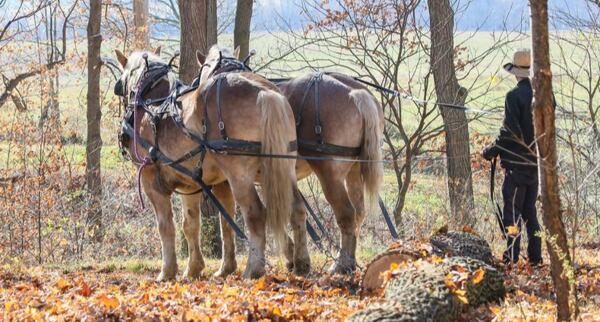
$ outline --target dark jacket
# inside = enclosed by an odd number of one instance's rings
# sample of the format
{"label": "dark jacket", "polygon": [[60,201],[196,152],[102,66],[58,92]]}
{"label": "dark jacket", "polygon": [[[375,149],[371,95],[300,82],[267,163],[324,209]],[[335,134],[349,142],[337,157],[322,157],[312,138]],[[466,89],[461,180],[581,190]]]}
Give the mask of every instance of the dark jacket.
{"label": "dark jacket", "polygon": [[532,174],[537,173],[537,167],[536,146],[534,140],[534,133],[532,109],[532,103],[533,93],[531,84],[529,79],[524,79],[518,82],[517,86],[507,93],[505,103],[505,115],[502,128],[500,129],[500,133],[492,148],[494,155],[500,155],[502,166],[507,169]]}

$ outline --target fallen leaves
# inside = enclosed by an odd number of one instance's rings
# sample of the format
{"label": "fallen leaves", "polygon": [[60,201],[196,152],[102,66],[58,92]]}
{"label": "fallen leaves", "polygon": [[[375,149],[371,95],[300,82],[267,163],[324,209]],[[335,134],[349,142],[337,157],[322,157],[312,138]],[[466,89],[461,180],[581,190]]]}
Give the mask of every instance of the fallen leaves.
{"label": "fallen leaves", "polygon": [[[358,297],[353,290],[356,277],[316,276],[305,278],[279,273],[269,275],[257,280],[243,280],[238,275],[224,279],[206,279],[188,283],[154,283],[150,275],[120,272],[102,273],[89,271],[78,273],[65,274],[36,268],[18,274],[0,266],[0,311],[4,320],[136,320],[225,321],[273,320],[339,321],[377,299],[377,297]],[[519,264],[507,269],[505,281],[509,292],[504,302],[485,305],[466,313],[461,320],[468,321],[555,321],[556,307],[553,299],[551,278],[548,265],[533,270],[526,264]],[[596,321],[600,313],[600,270],[597,266],[597,251],[583,250],[578,253],[578,268],[577,273],[581,310],[580,321]],[[484,269],[469,273],[464,267],[454,266],[444,281],[459,302],[468,303],[467,283],[479,284],[486,278]],[[392,263],[385,274],[394,275],[400,270],[414,268],[425,263],[439,264],[445,260],[434,255],[414,262]]]}
{"label": "fallen leaves", "polygon": [[110,296],[105,294],[101,294],[96,297],[97,302],[98,301],[107,308],[110,309],[114,309],[118,308],[120,303],[118,299],[112,296]]}
{"label": "fallen leaves", "polygon": [[478,268],[472,275],[471,282],[474,284],[476,284],[480,283],[483,279],[485,275],[485,270],[482,269],[482,268]]}
{"label": "fallen leaves", "polygon": [[516,236],[520,233],[518,228],[517,226],[511,225],[506,227],[507,231],[507,234],[510,236]]}
{"label": "fallen leaves", "polygon": [[349,290],[357,287],[356,276],[342,277],[325,275],[311,278],[304,278],[286,274],[274,274],[255,280],[243,280],[238,275],[222,279],[201,280],[190,283],[169,282],[161,283],[150,282],[152,277],[148,275],[119,272],[104,273],[92,272],[64,274],[41,270],[31,270],[18,276],[6,274],[0,266],[0,309],[7,320],[171,320],[192,321],[250,321],[271,320],[338,321],[367,305],[370,299],[361,300]]}
{"label": "fallen leaves", "polygon": [[89,285],[82,279],[80,279],[79,284],[80,287],[78,292],[79,294],[80,295],[84,297],[90,297],[93,291]]}
{"label": "fallen leaves", "polygon": [[64,292],[70,288],[72,287],[72,286],[69,281],[61,277],[56,281],[56,285],[58,289],[62,292]]}

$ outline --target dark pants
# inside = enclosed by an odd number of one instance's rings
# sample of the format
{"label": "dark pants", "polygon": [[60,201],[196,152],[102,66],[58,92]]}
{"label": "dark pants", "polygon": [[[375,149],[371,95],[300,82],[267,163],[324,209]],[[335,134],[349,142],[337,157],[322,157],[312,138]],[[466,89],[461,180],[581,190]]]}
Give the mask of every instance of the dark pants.
{"label": "dark pants", "polygon": [[528,239],[528,258],[530,263],[535,264],[541,263],[542,259],[541,248],[541,238],[537,236],[540,230],[540,226],[536,214],[536,201],[538,190],[538,182],[537,175],[523,173],[507,170],[502,188],[502,192],[504,201],[503,218],[504,227],[515,226],[518,228],[519,234],[515,236],[507,235],[507,249],[504,254],[504,258],[505,262],[517,262],[519,258],[521,240],[520,235],[521,225],[525,223]]}

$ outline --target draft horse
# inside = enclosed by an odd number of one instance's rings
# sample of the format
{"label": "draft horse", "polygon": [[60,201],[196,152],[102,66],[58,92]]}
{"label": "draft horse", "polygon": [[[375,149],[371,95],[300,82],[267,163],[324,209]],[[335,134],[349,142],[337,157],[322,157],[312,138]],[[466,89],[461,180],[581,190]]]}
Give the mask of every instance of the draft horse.
{"label": "draft horse", "polygon": [[[293,159],[275,159],[228,155],[227,153],[241,151],[265,154],[296,155],[293,113],[287,101],[277,88],[264,78],[232,67],[239,65],[237,60],[223,54],[218,48],[213,48],[205,59],[198,55],[202,67],[197,88],[186,88],[178,85],[175,75],[168,64],[152,53],[134,53],[128,57],[115,51],[123,72],[115,87],[115,93],[124,97],[127,107],[121,139],[121,143],[138,167],[142,187],[155,210],[162,247],[162,267],[158,280],[175,279],[177,272],[175,237],[171,200],[173,193],[181,194],[183,213],[183,231],[189,247],[189,255],[185,276],[189,278],[198,278],[204,267],[200,246],[199,180],[212,187],[212,191],[229,213],[234,214],[235,202],[239,205],[249,232],[249,258],[243,276],[253,278],[261,276],[265,273],[265,227],[269,227],[280,241],[287,240],[285,230],[293,210],[292,224],[305,227],[301,202],[297,201],[296,177]],[[223,263],[216,275],[225,276],[236,269],[232,236],[224,235],[223,255],[234,259]],[[309,262],[305,238],[303,250],[299,239],[290,266],[305,267]],[[258,177],[262,183],[265,205],[260,199],[254,185]],[[221,218],[221,225],[227,229],[232,228]],[[152,105],[153,101],[165,102],[159,105]],[[187,176],[175,168],[186,170]],[[159,99],[171,95],[167,100]]]}
{"label": "draft horse", "polygon": [[[298,179],[305,178],[314,172],[321,183],[325,197],[332,207],[341,233],[341,245],[337,259],[330,268],[329,272],[346,274],[356,270],[356,250],[360,228],[367,212],[375,211],[378,199],[378,193],[383,174],[381,159],[381,148],[384,124],[384,117],[382,107],[368,90],[365,85],[346,75],[335,73],[312,73],[277,83],[288,100],[294,112],[295,124],[300,156],[296,166]],[[233,232],[229,227],[222,227],[224,248],[231,247]],[[326,160],[314,160],[320,157],[331,158],[358,159],[354,162],[346,162]],[[223,256],[224,266],[235,261],[234,255],[228,253]],[[288,257],[292,256],[292,246],[288,246]],[[308,156],[307,160],[302,160],[302,156]]]}

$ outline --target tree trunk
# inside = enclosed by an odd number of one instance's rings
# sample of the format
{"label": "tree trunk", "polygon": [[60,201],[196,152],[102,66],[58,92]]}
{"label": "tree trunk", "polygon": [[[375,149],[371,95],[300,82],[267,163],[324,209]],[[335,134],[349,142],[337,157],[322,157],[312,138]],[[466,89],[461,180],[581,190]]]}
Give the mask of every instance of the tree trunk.
{"label": "tree trunk", "polygon": [[207,36],[206,37],[207,41],[206,45],[207,49],[214,45],[218,42],[218,31],[217,8],[217,0],[206,0],[206,10],[207,14],[206,21],[206,32]]}
{"label": "tree trunk", "polygon": [[[474,206],[470,153],[468,121],[464,111],[440,105],[441,112],[444,124],[446,147],[449,197],[451,208],[451,216],[450,221],[453,226],[458,227],[465,225],[474,225],[475,219],[473,212]],[[467,90],[459,85],[456,75],[454,60],[454,13],[449,0],[428,0],[428,4],[430,16],[431,46],[430,58],[433,73],[438,104],[442,103],[463,105],[467,96]]]}
{"label": "tree trunk", "polygon": [[216,44],[217,40],[216,0],[203,0],[191,1],[179,0],[178,3],[180,14],[181,33],[180,52],[180,78],[184,83],[189,83],[197,76],[199,69],[196,59],[196,51],[206,54],[212,45]]}
{"label": "tree trunk", "polygon": [[578,313],[576,294],[576,278],[568,247],[564,223],[562,217],[558,178],[555,114],[552,90],[552,75],[550,63],[548,26],[548,5],[547,0],[530,0],[534,80],[533,84],[534,96],[533,108],[535,133],[537,145],[539,165],[543,219],[544,225],[547,231],[545,238],[550,257],[551,271],[557,303],[557,321],[576,320]]}
{"label": "tree trunk", "polygon": [[100,32],[101,20],[101,0],[90,0],[90,15],[87,28],[88,52],[87,58],[88,62],[87,117],[86,169],[86,180],[88,200],[88,208],[87,213],[88,221],[92,235],[95,240],[100,240],[102,237],[102,210],[101,206],[102,194],[101,169],[101,152],[102,144],[100,128],[101,115],[100,92],[100,75],[102,63],[100,56],[102,37]]}
{"label": "tree trunk", "polygon": [[[179,0],[178,2],[180,14],[181,34],[180,51],[180,79],[185,83],[191,83],[194,78],[198,76],[199,67],[196,59],[196,51],[206,54],[212,45],[216,44],[217,40],[217,27],[216,0],[199,0],[195,1]],[[218,210],[204,195],[201,202],[202,222],[202,236],[203,252],[209,256],[220,256],[221,249]],[[184,250],[187,247],[183,245]]]}
{"label": "tree trunk", "polygon": [[238,0],[237,3],[234,31],[234,48],[240,47],[240,58],[243,59],[248,55],[249,51],[250,32],[252,13],[253,0]]}
{"label": "tree trunk", "polygon": [[149,12],[148,0],[133,0],[134,26],[134,39],[133,48],[136,50],[149,50],[149,35],[150,31],[148,22]]}

